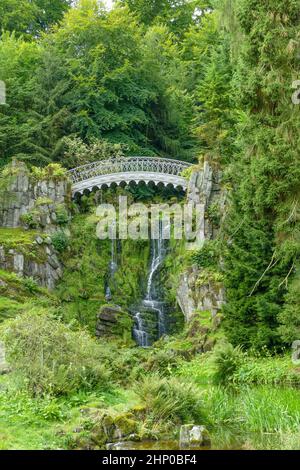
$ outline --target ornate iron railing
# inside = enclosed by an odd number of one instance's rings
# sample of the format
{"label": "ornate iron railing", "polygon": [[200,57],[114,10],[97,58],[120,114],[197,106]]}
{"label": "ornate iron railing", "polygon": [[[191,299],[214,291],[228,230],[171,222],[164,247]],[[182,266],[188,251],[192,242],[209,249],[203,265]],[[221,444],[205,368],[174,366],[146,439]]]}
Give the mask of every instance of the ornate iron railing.
{"label": "ornate iron railing", "polygon": [[112,158],[107,160],[99,161],[70,170],[69,173],[71,179],[74,184],[99,176],[115,174],[130,173],[138,172],[139,173],[157,173],[169,175],[180,176],[184,170],[190,167],[190,164],[182,161],[155,157],[123,157],[121,158]]}

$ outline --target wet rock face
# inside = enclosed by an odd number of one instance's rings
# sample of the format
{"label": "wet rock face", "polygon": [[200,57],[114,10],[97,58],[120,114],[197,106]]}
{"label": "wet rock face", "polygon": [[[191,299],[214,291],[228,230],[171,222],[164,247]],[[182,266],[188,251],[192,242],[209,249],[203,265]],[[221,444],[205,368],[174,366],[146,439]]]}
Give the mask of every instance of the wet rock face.
{"label": "wet rock face", "polygon": [[132,331],[133,325],[133,320],[131,315],[127,312],[123,310],[120,306],[112,305],[106,305],[101,308],[99,314],[97,315],[96,332],[96,336],[99,338],[109,336],[117,336],[125,338],[131,338]]}
{"label": "wet rock face", "polygon": [[194,449],[199,449],[203,447],[211,447],[211,442],[209,434],[205,426],[193,425],[183,425],[180,430],[180,440],[179,444],[181,449],[187,449],[185,450]]}

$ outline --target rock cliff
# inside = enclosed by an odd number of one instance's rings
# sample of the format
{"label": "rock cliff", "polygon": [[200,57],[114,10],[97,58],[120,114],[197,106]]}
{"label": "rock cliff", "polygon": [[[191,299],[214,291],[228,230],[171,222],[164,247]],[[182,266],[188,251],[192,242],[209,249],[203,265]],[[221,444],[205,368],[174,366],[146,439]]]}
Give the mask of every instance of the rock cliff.
{"label": "rock cliff", "polygon": [[41,285],[50,289],[54,288],[56,281],[62,276],[62,267],[59,261],[57,252],[52,242],[53,233],[64,230],[63,226],[69,221],[70,184],[59,165],[50,165],[46,169],[30,171],[24,163],[13,161],[2,173],[2,180],[5,184],[4,189],[2,184],[0,207],[0,269],[4,269],[15,273],[22,277],[32,277]]}

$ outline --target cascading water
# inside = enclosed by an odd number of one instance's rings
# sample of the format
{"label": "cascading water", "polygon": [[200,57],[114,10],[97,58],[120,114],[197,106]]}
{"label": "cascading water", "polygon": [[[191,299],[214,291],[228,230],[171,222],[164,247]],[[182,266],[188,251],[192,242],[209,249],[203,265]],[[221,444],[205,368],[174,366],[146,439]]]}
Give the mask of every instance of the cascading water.
{"label": "cascading water", "polygon": [[162,235],[162,224],[160,224],[159,237],[160,238],[151,240],[151,262],[148,275],[147,284],[147,290],[146,295],[139,307],[134,314],[135,325],[134,327],[133,334],[134,338],[141,347],[148,347],[157,339],[158,339],[166,333],[165,303],[160,298],[159,288],[157,290],[157,278],[161,267],[166,255],[166,247]]}
{"label": "cascading water", "polygon": [[106,284],[105,293],[106,300],[109,301],[112,299],[111,284],[118,268],[117,259],[117,253],[118,247],[117,240],[112,238],[111,243],[111,260],[109,265],[108,280]]}

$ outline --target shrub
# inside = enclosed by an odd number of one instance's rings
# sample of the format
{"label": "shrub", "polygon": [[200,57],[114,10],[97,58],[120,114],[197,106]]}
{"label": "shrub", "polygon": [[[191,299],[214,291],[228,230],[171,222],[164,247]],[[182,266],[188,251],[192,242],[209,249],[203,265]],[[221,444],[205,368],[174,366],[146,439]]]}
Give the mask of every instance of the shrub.
{"label": "shrub", "polygon": [[62,180],[66,178],[67,176],[67,170],[57,163],[52,163],[47,166],[43,168],[35,167],[33,166],[31,169],[31,177],[34,181],[53,180]]}
{"label": "shrub", "polygon": [[215,240],[211,241],[206,241],[202,248],[199,250],[192,252],[191,257],[192,262],[196,264],[200,268],[216,268],[218,265],[219,254],[219,250],[218,241]]}
{"label": "shrub", "polygon": [[193,422],[202,424],[205,418],[202,409],[202,402],[201,397],[194,384],[175,378],[162,378],[157,375],[149,375],[137,386],[137,392],[145,408],[150,420],[154,422],[163,422],[184,423]]}
{"label": "shrub", "polygon": [[58,205],[56,209],[56,221],[58,225],[66,225],[69,221],[69,216],[67,211],[64,205]]}
{"label": "shrub", "polygon": [[69,244],[69,240],[66,234],[62,231],[58,231],[53,234],[51,238],[51,241],[55,249],[60,253],[64,251],[68,248]]}
{"label": "shrub", "polygon": [[219,350],[216,351],[215,360],[216,373],[215,374],[214,379],[216,383],[224,385],[228,383],[233,382],[235,374],[241,365],[244,360],[244,354],[239,346],[235,348],[230,344],[226,344],[221,346]]}
{"label": "shrub", "polygon": [[21,222],[31,229],[35,229],[38,228],[40,220],[40,215],[38,211],[33,210],[26,213],[21,216]]}
{"label": "shrub", "polygon": [[60,321],[55,319],[53,315],[33,308],[31,311],[5,323],[2,328],[1,335],[5,344],[8,362],[16,373],[23,378],[25,383],[32,394],[37,395],[43,395],[47,394],[56,395],[68,394],[81,389],[92,389],[96,387],[106,387],[108,375],[101,363],[101,353],[96,342],[83,331],[73,331]]}
{"label": "shrub", "polygon": [[30,277],[28,277],[23,279],[23,284],[25,288],[26,288],[28,292],[32,294],[37,292],[39,287],[38,286],[37,282],[34,278]]}
{"label": "shrub", "polygon": [[152,372],[158,372],[164,375],[170,375],[173,370],[177,368],[179,362],[178,357],[174,351],[170,350],[159,350],[151,352],[145,365],[145,370]]}

